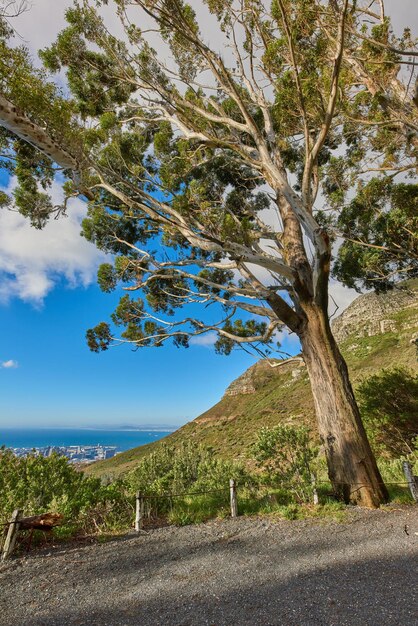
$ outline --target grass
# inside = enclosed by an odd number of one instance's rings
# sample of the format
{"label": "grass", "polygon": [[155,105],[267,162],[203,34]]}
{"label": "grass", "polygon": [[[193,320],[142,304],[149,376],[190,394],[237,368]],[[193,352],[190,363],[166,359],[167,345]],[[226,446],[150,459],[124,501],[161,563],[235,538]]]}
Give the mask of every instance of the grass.
{"label": "grass", "polygon": [[[306,504],[300,504],[293,502],[289,493],[279,489],[273,490],[268,493],[256,493],[243,489],[238,498],[238,508],[239,516],[271,516],[277,519],[295,520],[310,519],[328,519],[339,522],[347,520],[347,508],[344,504],[325,498],[320,505]],[[203,523],[211,519],[223,519],[230,516],[230,511],[228,497],[206,495],[200,496],[185,497],[174,501],[167,506],[167,502],[161,502],[157,505],[154,505],[146,522],[146,526],[160,525],[164,523],[180,526]]]}
{"label": "grass", "polygon": [[179,526],[202,523],[214,518],[224,518],[228,517],[230,513],[229,509],[229,505],[226,498],[222,498],[210,496],[196,496],[194,497],[187,497],[176,503],[169,513],[167,519],[169,523]]}

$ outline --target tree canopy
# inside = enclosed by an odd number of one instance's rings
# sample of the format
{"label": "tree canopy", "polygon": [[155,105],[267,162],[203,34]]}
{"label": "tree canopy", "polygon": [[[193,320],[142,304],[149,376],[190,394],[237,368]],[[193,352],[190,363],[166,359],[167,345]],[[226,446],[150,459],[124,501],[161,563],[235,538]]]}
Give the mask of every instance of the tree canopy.
{"label": "tree canopy", "polygon": [[[416,171],[418,117],[404,78],[410,79],[408,59],[416,56],[415,42],[407,28],[400,39],[392,33],[388,17],[361,4],[275,1],[270,7],[257,2],[205,2],[205,10],[217,19],[224,49],[222,56],[206,42],[194,9],[176,0],[167,2],[114,2],[115,11],[123,26],[123,38],[114,37],[100,13],[101,3],[77,2],[66,13],[68,26],[41,56],[48,71],[65,70],[71,97],[64,97],[43,71],[35,69],[25,48],[8,46],[10,30],[4,21],[2,28],[2,94],[35,125],[46,130],[51,147],[42,158],[38,150],[4,129],[2,136],[5,153],[2,164],[18,176],[14,202],[38,226],[63,207],[53,207],[47,191],[55,172],[49,157],[74,175],[65,185],[68,198],[80,192],[89,198],[89,215],[83,225],[83,235],[115,258],[100,268],[98,279],[102,289],[109,292],[120,283],[130,283],[110,324],[103,322],[87,334],[91,349],[105,349],[113,339],[115,326],[123,327],[121,338],[139,345],[160,345],[169,337],[178,345],[187,345],[189,336],[215,329],[219,335],[218,350],[227,352],[237,343],[269,342],[283,322],[294,331],[300,322],[291,307],[296,283],[316,298],[325,298],[331,239],[344,237],[333,273],[350,286],[385,287],[399,277],[417,272],[416,231],[418,185],[405,179]],[[280,197],[290,205],[306,238],[290,241]],[[203,303],[210,315],[189,314],[186,303]],[[153,21],[159,34],[151,33],[135,24]],[[177,308],[188,312],[183,319],[168,319]],[[275,312],[259,301],[275,302]],[[220,303],[216,315],[206,305]],[[39,148],[43,139],[32,141]]]}

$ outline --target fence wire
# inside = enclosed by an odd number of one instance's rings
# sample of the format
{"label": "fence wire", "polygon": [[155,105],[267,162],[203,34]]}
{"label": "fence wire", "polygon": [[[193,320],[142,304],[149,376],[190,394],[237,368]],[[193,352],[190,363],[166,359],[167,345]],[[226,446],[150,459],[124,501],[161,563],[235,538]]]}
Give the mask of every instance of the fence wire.
{"label": "fence wire", "polygon": [[[184,497],[206,495],[224,493],[229,493],[229,486],[221,489],[193,492],[175,493],[147,494],[137,493],[137,497],[144,499],[159,499],[179,497]],[[360,483],[354,482],[346,483],[340,482],[336,483],[329,480],[317,480],[311,484],[312,488],[322,484],[331,486],[348,486],[350,485],[360,487],[358,488],[369,486],[369,483]],[[247,482],[241,485],[237,483],[235,484],[237,491],[239,487],[256,490],[257,489],[261,491],[262,485],[255,483],[249,483]],[[283,488],[292,488],[296,485],[293,483],[279,483],[276,485],[265,485],[266,489]],[[380,485],[386,485],[409,486],[409,482],[392,482],[387,481],[376,483]]]}

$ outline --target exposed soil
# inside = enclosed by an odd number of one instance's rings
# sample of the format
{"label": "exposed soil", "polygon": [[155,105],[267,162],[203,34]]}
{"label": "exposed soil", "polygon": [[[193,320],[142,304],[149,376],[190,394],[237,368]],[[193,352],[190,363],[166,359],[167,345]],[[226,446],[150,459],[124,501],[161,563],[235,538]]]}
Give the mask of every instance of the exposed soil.
{"label": "exposed soil", "polygon": [[417,626],[418,616],[414,587],[418,578],[418,508],[410,506],[375,511],[353,510],[344,524],[327,521],[276,521],[270,518],[237,518],[180,528],[162,528],[135,536],[131,535],[101,544],[89,545],[72,544],[34,551],[27,557],[14,559],[0,567],[0,625],[5,626],[159,626],[251,626]]}

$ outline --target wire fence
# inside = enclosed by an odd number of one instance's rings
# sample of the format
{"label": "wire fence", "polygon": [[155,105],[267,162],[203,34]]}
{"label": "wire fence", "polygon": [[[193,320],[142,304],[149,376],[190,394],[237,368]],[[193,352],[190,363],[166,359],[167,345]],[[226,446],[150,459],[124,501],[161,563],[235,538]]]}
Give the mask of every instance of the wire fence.
{"label": "wire fence", "polygon": [[[151,518],[152,504],[163,501],[171,502],[175,498],[188,498],[196,496],[219,495],[230,496],[231,517],[235,517],[238,513],[238,490],[242,499],[247,500],[252,497],[262,499],[268,498],[276,495],[274,490],[287,490],[295,492],[299,489],[304,492],[305,502],[312,501],[315,505],[319,504],[318,488],[325,485],[334,491],[324,495],[337,497],[339,491],[347,490],[351,495],[365,487],[369,487],[370,483],[360,482],[337,482],[312,476],[310,483],[305,480],[304,484],[284,481],[279,481],[275,484],[264,484],[257,482],[245,481],[239,486],[234,479],[230,479],[229,488],[192,491],[186,491],[179,493],[168,492],[155,494],[137,493],[136,498],[135,530],[140,531],[143,527],[145,517]],[[418,477],[412,477],[410,465],[408,480],[402,481],[387,481],[376,484],[383,486],[409,487],[413,499],[417,501]],[[159,505],[154,504],[154,512]],[[413,483],[411,483],[411,475]]]}
{"label": "wire fence", "polygon": [[228,492],[226,487],[222,489],[193,492],[174,493],[150,494],[140,494],[142,498],[147,499],[171,498],[180,497],[196,496],[214,494],[224,493]]}
{"label": "wire fence", "polygon": [[[141,530],[145,517],[150,517],[153,510],[158,516],[158,510],[165,511],[156,503],[164,500],[170,502],[174,499],[184,499],[202,496],[224,496],[222,507],[229,505],[233,517],[238,514],[237,502],[241,499],[241,503],[252,499],[260,501],[270,497],[277,496],[277,491],[303,489],[305,494],[305,502],[319,503],[317,488],[324,486],[330,487],[330,493],[322,492],[321,497],[337,496],[340,488],[348,490],[352,494],[364,487],[368,487],[370,483],[360,482],[338,482],[332,481],[328,478],[322,478],[312,477],[311,483],[305,480],[304,484],[286,481],[277,481],[277,483],[267,483],[244,480],[240,485],[234,479],[230,479],[229,486],[215,489],[202,489],[178,492],[148,493],[135,493],[135,530]],[[418,477],[413,476],[411,467],[409,463],[404,463],[405,481],[383,481],[378,485],[387,486],[409,487],[413,501],[418,501]],[[11,520],[0,524],[3,534],[10,526],[18,525],[18,521]],[[134,498],[132,494],[128,499]]]}
{"label": "wire fence", "polygon": [[[229,488],[227,487],[221,489],[176,493],[169,492],[154,494],[140,493],[140,497],[144,499],[152,499],[177,498],[225,493],[229,493]],[[274,484],[263,485],[259,483],[253,483],[245,482],[240,486],[243,488],[262,491],[261,487],[273,489],[291,489],[296,485],[293,483],[281,482]],[[333,482],[323,479],[325,480],[315,480],[315,484],[317,485],[342,486],[352,486],[365,487],[370,486],[370,483],[346,482]],[[402,481],[383,481],[375,484],[383,486],[408,486],[409,482],[405,481],[401,482]]]}
{"label": "wire fence", "polygon": [[[228,495],[230,492],[230,487],[223,487],[225,488],[175,493],[169,492],[152,494],[142,493],[138,493],[136,497],[145,500],[161,500],[175,498],[183,498],[208,495],[221,494]],[[276,484],[261,485],[260,483],[250,483],[246,482],[241,485],[236,484],[236,491],[243,489],[257,491],[259,496],[267,496],[272,494],[274,489],[291,489],[295,487],[294,483],[280,482]],[[347,487],[348,483],[335,483],[325,479],[315,481],[315,486],[324,485],[328,485],[329,487],[336,486]],[[411,484],[406,481],[385,481],[377,484],[384,486],[398,486],[407,487]],[[349,486],[355,486],[360,488],[369,486],[369,483],[364,483],[350,482]],[[16,521],[8,521],[0,523],[0,527],[4,528],[17,523]]]}

